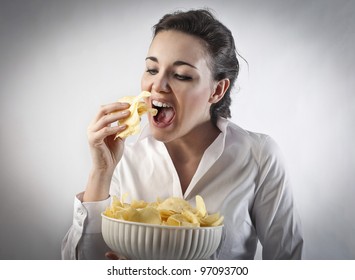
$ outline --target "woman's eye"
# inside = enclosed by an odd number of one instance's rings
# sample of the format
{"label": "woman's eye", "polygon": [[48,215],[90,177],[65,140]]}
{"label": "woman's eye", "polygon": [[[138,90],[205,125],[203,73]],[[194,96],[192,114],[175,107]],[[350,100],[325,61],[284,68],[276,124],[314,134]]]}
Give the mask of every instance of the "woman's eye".
{"label": "woman's eye", "polygon": [[155,75],[159,72],[155,69],[148,69],[145,71],[152,75]]}
{"label": "woman's eye", "polygon": [[179,80],[184,81],[188,81],[193,79],[189,76],[182,75],[176,74],[175,73],[175,77]]}

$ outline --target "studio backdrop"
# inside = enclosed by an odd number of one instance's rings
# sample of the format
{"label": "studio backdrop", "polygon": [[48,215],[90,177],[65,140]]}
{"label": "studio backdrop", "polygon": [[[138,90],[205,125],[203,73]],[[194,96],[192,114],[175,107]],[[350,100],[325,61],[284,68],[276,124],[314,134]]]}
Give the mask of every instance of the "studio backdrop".
{"label": "studio backdrop", "polygon": [[[307,259],[355,259],[355,217],[354,213],[355,175],[355,78],[355,1],[337,0],[323,0],[301,1],[297,0],[207,1],[192,0],[172,1],[108,1],[0,0],[0,259],[60,259],[60,242],[71,225],[74,195],[84,190],[91,164],[85,130],[101,104],[110,103],[125,95],[137,95],[140,91],[140,79],[145,67],[144,61],[152,36],[152,27],[164,14],[177,10],[208,7],[233,33],[238,51],[242,57],[240,75],[233,92],[232,120],[245,129],[271,135],[280,146],[292,178],[295,200],[302,222],[305,240],[305,255]],[[260,258],[260,246],[256,258]]]}

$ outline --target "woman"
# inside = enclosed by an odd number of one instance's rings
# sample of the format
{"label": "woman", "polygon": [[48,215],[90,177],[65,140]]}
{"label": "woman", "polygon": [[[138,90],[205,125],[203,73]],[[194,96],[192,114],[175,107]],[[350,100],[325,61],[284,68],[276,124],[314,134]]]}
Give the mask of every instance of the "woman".
{"label": "woman", "polygon": [[238,74],[239,67],[232,33],[207,10],[193,10],[165,15],[154,28],[154,35],[146,60],[146,70],[142,77],[141,89],[152,93],[146,102],[160,111],[156,117],[149,115],[149,126],[144,129],[136,143],[124,146],[123,139],[113,140],[116,134],[126,130],[127,126],[110,126],[110,124],[125,118],[129,115],[128,104],[116,103],[102,106],[87,130],[92,158],[92,168],[85,192],[78,195],[75,199],[73,224],[63,241],[62,248],[62,258],[98,259],[104,258],[107,248],[101,236],[101,212],[110,204],[110,195],[129,193],[131,198],[153,201],[158,197],[178,196],[193,201],[197,193],[203,197],[210,212],[220,212],[224,215],[225,235],[213,258],[226,259],[254,259],[258,239],[263,247],[263,259],[301,259],[303,243],[298,219],[294,207],[291,189],[278,147],[270,137],[244,130],[226,119],[231,116],[229,107],[231,102],[230,93]]}

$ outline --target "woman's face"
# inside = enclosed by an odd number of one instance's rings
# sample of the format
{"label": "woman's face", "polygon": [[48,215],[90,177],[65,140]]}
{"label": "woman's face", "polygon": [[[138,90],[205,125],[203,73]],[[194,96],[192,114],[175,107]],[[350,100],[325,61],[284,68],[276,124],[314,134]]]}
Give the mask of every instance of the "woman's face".
{"label": "woman's face", "polygon": [[151,92],[151,96],[148,101],[151,106],[158,109],[158,114],[154,117],[150,115],[148,118],[152,134],[156,139],[165,143],[178,139],[187,135],[195,128],[206,122],[210,121],[210,98],[215,88],[211,72],[208,66],[209,56],[200,39],[184,33],[176,31],[161,31],[154,38],[149,49],[146,61],[146,70],[143,75],[141,84],[142,90]]}

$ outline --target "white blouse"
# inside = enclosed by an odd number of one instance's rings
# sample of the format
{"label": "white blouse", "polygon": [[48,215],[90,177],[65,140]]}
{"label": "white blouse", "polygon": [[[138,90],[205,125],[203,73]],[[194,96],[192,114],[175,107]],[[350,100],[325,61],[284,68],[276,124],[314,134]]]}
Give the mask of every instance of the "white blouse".
{"label": "white blouse", "polygon": [[[154,201],[159,197],[163,199],[172,196],[182,197],[194,205],[196,194],[202,195],[209,213],[220,212],[224,217],[224,234],[217,252],[211,257],[217,259],[254,259],[258,239],[262,245],[262,259],[298,259],[302,258],[303,242],[299,218],[295,209],[291,187],[282,156],[277,145],[269,136],[244,130],[230,121],[220,118],[216,124],[221,132],[212,144],[207,148],[191,181],[185,193],[182,193],[178,175],[164,144],[154,139],[149,133],[149,127],[145,128],[136,142],[126,145],[123,156],[115,171],[111,185],[110,194],[119,196],[128,192],[130,199],[142,199],[148,201]],[[62,242],[62,259],[102,259],[108,249],[103,240],[101,233],[101,213],[110,203],[110,198],[104,201],[87,203],[81,203],[82,193],[75,197],[74,208],[74,222]]]}

